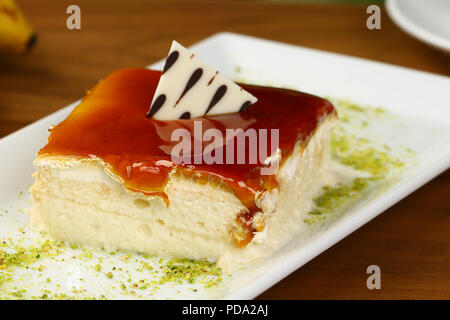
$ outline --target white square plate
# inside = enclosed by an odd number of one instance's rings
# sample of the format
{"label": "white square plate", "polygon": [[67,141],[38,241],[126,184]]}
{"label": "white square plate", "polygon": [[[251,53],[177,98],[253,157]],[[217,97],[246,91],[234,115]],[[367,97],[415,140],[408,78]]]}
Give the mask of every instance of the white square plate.
{"label": "white square plate", "polygon": [[[212,36],[191,47],[192,51],[204,60],[233,78],[244,77],[247,82],[289,87],[321,96],[348,98],[357,103],[381,106],[395,114],[397,118],[391,124],[379,129],[377,133],[392,145],[400,144],[412,149],[415,154],[414,159],[403,159],[407,165],[401,177],[391,182],[389,186],[354,204],[343,214],[300,236],[263,263],[235,272],[220,287],[196,295],[190,291],[184,295],[177,293],[185,287],[173,288],[152,298],[201,298],[252,299],[309,261],[442,172],[450,166],[450,78],[367,60],[269,41],[231,33],[221,33]],[[33,162],[36,152],[45,144],[48,135],[47,128],[62,121],[75,106],[76,102],[0,140],[0,166],[2,174],[0,181],[0,208],[9,208],[8,214],[13,216],[17,223],[26,225],[28,218],[21,211],[30,206],[26,190],[32,184]],[[0,235],[15,237],[17,225],[0,220]],[[104,279],[92,279],[92,284],[99,288]],[[160,69],[164,62],[160,61],[149,67]],[[67,261],[65,269],[75,269]],[[25,193],[23,198],[17,199],[20,192]]]}

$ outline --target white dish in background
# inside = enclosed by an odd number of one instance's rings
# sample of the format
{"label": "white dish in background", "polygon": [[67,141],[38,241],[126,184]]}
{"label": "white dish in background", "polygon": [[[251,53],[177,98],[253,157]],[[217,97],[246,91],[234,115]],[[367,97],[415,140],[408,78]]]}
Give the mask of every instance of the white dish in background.
{"label": "white dish in background", "polygon": [[450,1],[446,0],[386,0],[386,8],[391,18],[399,27],[412,36],[434,47],[450,53]]}
{"label": "white dish in background", "polygon": [[[205,298],[252,299],[363,225],[446,169],[450,166],[450,78],[381,63],[230,33],[221,33],[212,36],[191,47],[196,54],[211,65],[215,66],[231,77],[245,78],[248,82],[285,86],[323,96],[346,98],[358,103],[380,106],[397,115],[366,134],[377,135],[394,150],[400,146],[411,148],[416,156],[410,159],[405,157],[406,168],[400,177],[353,204],[345,212],[311,228],[263,263],[235,272],[220,286],[207,292],[188,292],[183,285],[159,293],[152,298]],[[25,192],[32,183],[32,163],[36,153],[46,142],[49,126],[63,120],[74,107],[75,103],[0,140],[2,178],[0,182],[0,208],[11,208],[9,214],[21,223],[26,224],[28,218],[21,211],[31,204],[18,198],[19,192]],[[14,236],[16,226],[0,221],[0,234]],[[92,278],[90,286],[100,287],[109,280]],[[80,268],[68,260],[60,272]],[[150,67],[161,68],[164,62],[160,61]]]}

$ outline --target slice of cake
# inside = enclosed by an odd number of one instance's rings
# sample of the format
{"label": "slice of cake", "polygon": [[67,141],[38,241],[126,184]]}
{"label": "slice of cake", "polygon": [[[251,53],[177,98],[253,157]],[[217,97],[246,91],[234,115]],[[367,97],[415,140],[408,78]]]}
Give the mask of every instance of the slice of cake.
{"label": "slice of cake", "polygon": [[[162,72],[145,69],[124,69],[115,72],[97,84],[67,118],[51,130],[47,145],[41,149],[35,161],[35,182],[31,189],[33,204],[30,214],[33,226],[50,234],[54,239],[68,242],[112,249],[130,250],[163,256],[187,257],[195,259],[206,258],[224,267],[264,257],[287,242],[304,227],[303,216],[311,207],[313,197],[322,186],[328,163],[330,134],[336,118],[336,113],[331,103],[318,97],[290,90],[248,85],[240,85],[259,101],[238,113],[172,121],[161,121],[146,117]],[[205,147],[211,142],[198,140],[196,129],[199,125],[225,138],[220,142],[224,147],[234,144],[229,150],[236,150],[245,142],[245,150],[250,151],[257,143],[250,136],[227,138],[226,131],[240,129],[244,132],[278,132],[278,149],[269,151],[261,161],[228,161],[239,158],[238,152],[229,158],[211,163],[197,160],[207,153]],[[172,155],[178,141],[172,141],[172,134],[176,129],[192,134],[190,156],[177,161]],[[217,149],[209,154],[216,160],[220,158]],[[272,174],[262,174],[269,167],[275,168]],[[269,135],[269,141],[276,138]],[[251,157],[248,152],[244,159]]]}

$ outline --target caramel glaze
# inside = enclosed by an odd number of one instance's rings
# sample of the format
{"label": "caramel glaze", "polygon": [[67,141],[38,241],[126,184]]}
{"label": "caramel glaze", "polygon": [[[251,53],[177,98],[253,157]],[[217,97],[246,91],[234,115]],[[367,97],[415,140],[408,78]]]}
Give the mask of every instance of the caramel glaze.
{"label": "caramel glaze", "polygon": [[[239,233],[234,235],[236,245],[242,247],[252,240],[253,234],[258,228],[253,226],[252,215],[259,210],[255,203],[255,197],[259,192],[277,187],[276,177],[260,174],[261,162],[241,164],[194,164],[193,157],[190,164],[175,165],[171,161],[170,151],[179,141],[171,142],[171,135],[174,129],[185,128],[194,136],[194,120],[202,121],[203,133],[206,128],[215,128],[220,130],[224,136],[226,128],[257,129],[279,129],[279,145],[283,158],[289,154],[298,140],[306,141],[313,133],[320,121],[335,110],[331,103],[318,97],[291,90],[241,84],[243,88],[258,98],[258,102],[239,113],[202,118],[171,121],[160,121],[147,118],[146,115],[162,72],[145,69],[120,69],[102,80],[84,97],[82,101],[65,120],[52,129],[47,145],[39,151],[39,155],[63,155],[84,158],[98,157],[107,163],[111,171],[123,179],[125,187],[131,190],[161,197],[168,203],[164,190],[170,172],[176,167],[178,173],[197,179],[216,182],[231,189],[249,210],[238,215],[236,219],[241,225]],[[203,142],[204,148],[212,142]]]}

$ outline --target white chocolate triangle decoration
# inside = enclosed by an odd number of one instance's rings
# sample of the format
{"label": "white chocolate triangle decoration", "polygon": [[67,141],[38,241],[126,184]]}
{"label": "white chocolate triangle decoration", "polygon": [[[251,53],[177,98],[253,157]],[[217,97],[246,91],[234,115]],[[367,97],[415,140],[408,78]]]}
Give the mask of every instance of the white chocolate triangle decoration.
{"label": "white chocolate triangle decoration", "polygon": [[221,74],[216,70],[210,67],[199,59],[185,48],[175,41],[173,42],[167,59],[147,116],[159,120],[168,120],[185,119],[201,117],[208,115],[235,113],[246,109],[252,104],[256,102],[256,98],[232,81]]}

